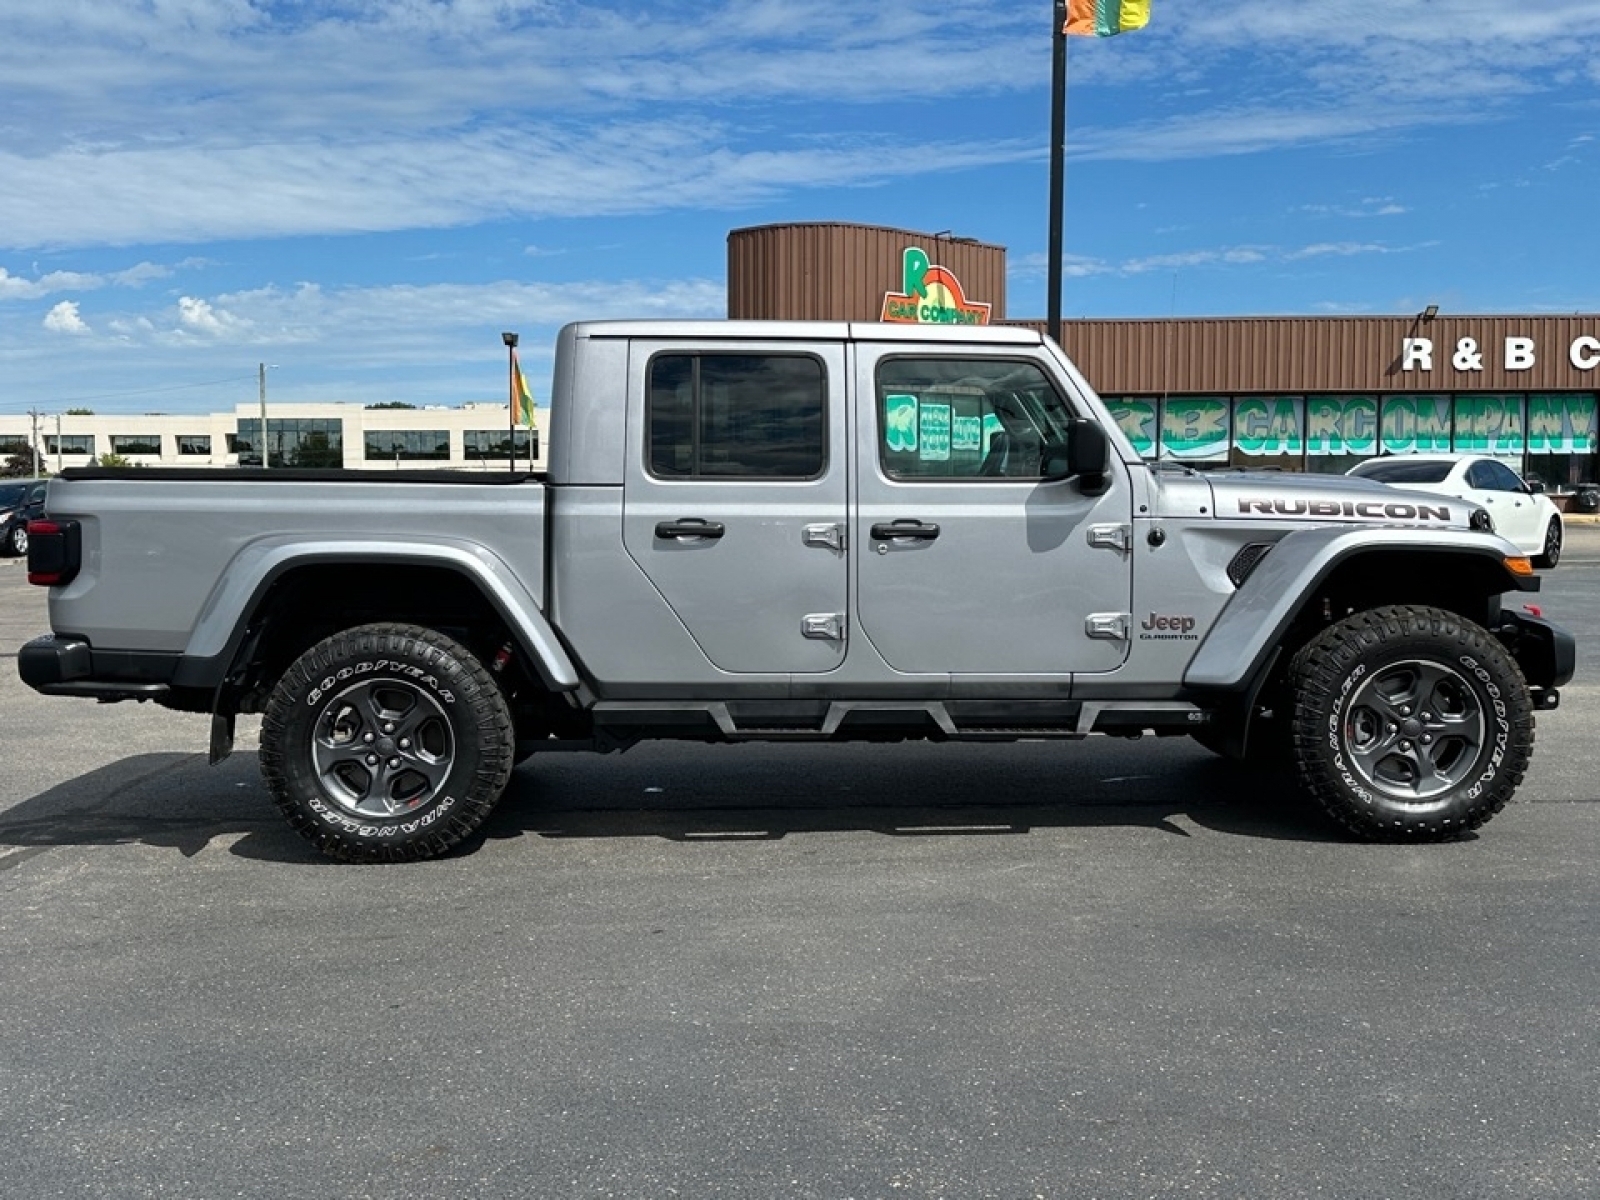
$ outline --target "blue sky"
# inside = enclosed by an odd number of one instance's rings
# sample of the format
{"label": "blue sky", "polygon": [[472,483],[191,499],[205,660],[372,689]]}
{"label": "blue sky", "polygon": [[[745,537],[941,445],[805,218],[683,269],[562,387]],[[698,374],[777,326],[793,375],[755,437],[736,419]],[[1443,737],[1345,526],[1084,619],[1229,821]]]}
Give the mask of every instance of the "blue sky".
{"label": "blue sky", "polygon": [[[1009,248],[1008,314],[1045,316],[1051,3],[1046,0],[746,0],[740,3],[590,0],[0,0],[0,413],[87,407],[99,413],[223,411],[256,398],[256,364],[266,362],[272,400],[454,404],[504,398],[503,328],[522,334],[524,370],[545,403],[553,332],[571,318],[724,315],[727,230],[780,221],[848,221],[954,233]],[[1413,313],[1428,304],[1467,313],[1600,312],[1600,0],[1154,0],[1146,31],[1070,44],[1065,314],[1099,316]]]}

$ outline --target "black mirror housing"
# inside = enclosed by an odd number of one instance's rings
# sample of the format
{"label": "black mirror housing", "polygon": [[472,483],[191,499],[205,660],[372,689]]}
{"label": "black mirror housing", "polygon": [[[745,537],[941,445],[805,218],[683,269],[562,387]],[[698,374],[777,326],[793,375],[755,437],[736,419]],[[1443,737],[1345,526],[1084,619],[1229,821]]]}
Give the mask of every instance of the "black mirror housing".
{"label": "black mirror housing", "polygon": [[1051,444],[1045,448],[1041,464],[1044,480],[1054,482],[1076,478],[1085,494],[1098,494],[1106,489],[1106,467],[1109,445],[1104,429],[1094,420],[1078,418],[1070,422],[1065,442]]}

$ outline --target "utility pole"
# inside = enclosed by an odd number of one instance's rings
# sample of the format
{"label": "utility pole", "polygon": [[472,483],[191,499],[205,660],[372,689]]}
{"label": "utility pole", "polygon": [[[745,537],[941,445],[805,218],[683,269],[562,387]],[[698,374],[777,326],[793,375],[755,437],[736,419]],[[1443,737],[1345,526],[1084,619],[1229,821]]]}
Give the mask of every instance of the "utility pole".
{"label": "utility pole", "polygon": [[518,332],[502,332],[503,344],[508,348],[508,357],[509,461],[509,470],[514,473],[516,469],[516,455],[515,444],[517,428],[518,404],[516,373],[516,348],[520,342]]}
{"label": "utility pole", "polygon": [[1067,44],[1065,29],[1068,12],[1067,0],[1055,0],[1052,39],[1051,127],[1049,164],[1049,213],[1047,283],[1047,335],[1060,345],[1063,339],[1062,318],[1062,290],[1064,235],[1064,195],[1066,120]]}
{"label": "utility pole", "polygon": [[55,415],[56,437],[57,441],[56,460],[56,471],[58,475],[62,469],[62,418],[60,413]]}
{"label": "utility pole", "polygon": [[269,466],[268,453],[267,422],[266,377],[265,373],[266,367],[264,362],[259,365],[259,395],[261,434],[261,463],[263,470]]}
{"label": "utility pole", "polygon": [[30,442],[33,468],[32,473],[35,478],[39,477],[41,465],[40,460],[38,423],[40,415],[37,410],[30,409],[31,424],[32,432]]}

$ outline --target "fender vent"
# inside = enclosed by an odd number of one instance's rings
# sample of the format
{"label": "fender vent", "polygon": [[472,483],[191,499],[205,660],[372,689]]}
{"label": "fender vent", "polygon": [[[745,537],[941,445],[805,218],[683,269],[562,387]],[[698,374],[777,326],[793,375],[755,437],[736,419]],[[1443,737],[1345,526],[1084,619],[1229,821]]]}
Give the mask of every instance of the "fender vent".
{"label": "fender vent", "polygon": [[1242,585],[1272,548],[1273,543],[1251,543],[1242,547],[1235,555],[1226,568],[1227,575],[1236,588]]}

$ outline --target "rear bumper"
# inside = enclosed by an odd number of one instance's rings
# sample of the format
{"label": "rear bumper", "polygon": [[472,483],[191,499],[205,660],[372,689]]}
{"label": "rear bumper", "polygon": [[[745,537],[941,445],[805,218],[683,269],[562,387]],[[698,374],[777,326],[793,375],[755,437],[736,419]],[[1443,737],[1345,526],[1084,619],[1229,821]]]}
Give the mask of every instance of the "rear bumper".
{"label": "rear bumper", "polygon": [[1574,636],[1562,627],[1544,618],[1524,611],[1504,610],[1494,631],[1522,670],[1534,695],[1536,707],[1555,708],[1560,703],[1557,689],[1572,680],[1576,664],[1576,648]]}
{"label": "rear bumper", "polygon": [[106,701],[130,699],[148,700],[166,697],[171,690],[169,681],[176,661],[171,655],[125,654],[97,656],[86,639],[50,634],[33,639],[18,650],[18,673],[24,683],[46,695],[86,696]]}

